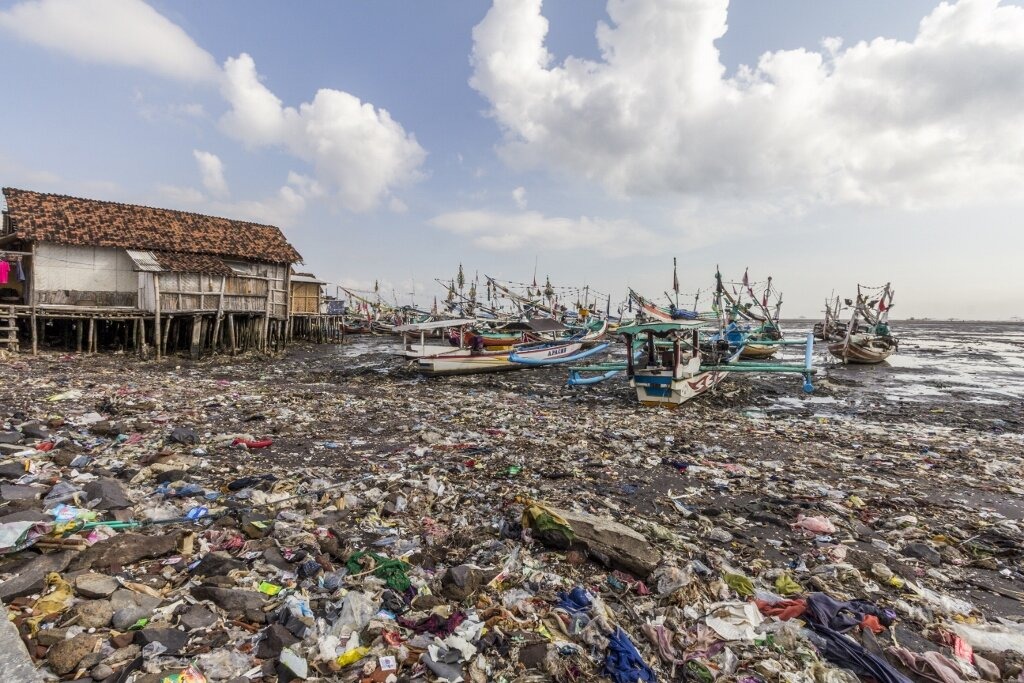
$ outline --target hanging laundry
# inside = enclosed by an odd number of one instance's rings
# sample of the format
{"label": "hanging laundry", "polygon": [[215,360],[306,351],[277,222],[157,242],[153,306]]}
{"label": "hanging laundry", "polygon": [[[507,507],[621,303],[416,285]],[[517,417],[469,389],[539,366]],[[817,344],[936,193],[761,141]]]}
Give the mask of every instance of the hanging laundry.
{"label": "hanging laundry", "polygon": [[7,284],[10,270],[10,263],[5,260],[0,260],[0,284]]}

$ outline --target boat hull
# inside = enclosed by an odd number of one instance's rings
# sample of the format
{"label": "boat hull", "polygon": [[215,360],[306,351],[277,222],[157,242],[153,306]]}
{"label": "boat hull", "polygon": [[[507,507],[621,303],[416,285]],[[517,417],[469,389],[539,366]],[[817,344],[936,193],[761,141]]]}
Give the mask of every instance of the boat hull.
{"label": "boat hull", "polygon": [[778,345],[772,345],[752,343],[748,342],[743,348],[740,358],[747,359],[762,360],[772,358],[776,353],[778,349]]}
{"label": "boat hull", "polygon": [[473,354],[463,354],[459,352],[418,359],[418,363],[421,370],[434,376],[462,375],[505,371],[522,369],[527,366],[511,363],[508,352]]}
{"label": "boat hull", "polygon": [[714,370],[699,373],[691,377],[680,379],[673,379],[667,371],[638,371],[630,382],[637,394],[638,399],[643,405],[676,407],[714,388],[729,375],[727,371]]}
{"label": "boat hull", "polygon": [[829,344],[828,349],[831,354],[845,363],[864,364],[877,364],[883,362],[896,351],[896,344],[892,339],[877,338],[859,339],[853,338],[848,342],[842,341]]}

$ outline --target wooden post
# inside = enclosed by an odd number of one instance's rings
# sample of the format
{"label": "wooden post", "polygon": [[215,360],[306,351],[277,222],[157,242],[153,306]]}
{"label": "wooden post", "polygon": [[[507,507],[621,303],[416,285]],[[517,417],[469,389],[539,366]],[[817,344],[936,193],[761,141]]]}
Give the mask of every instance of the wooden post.
{"label": "wooden post", "polygon": [[162,354],[166,356],[168,348],[169,339],[171,335],[171,329],[175,322],[174,316],[168,316],[165,326],[165,330],[160,341],[162,348]]}
{"label": "wooden post", "polygon": [[95,320],[92,316],[89,319],[87,343],[87,353],[92,353],[92,350],[95,327]]}
{"label": "wooden post", "polygon": [[223,315],[224,307],[226,280],[226,276],[222,276],[220,292],[217,311],[213,329],[212,341],[211,345],[214,351],[216,352],[219,342],[219,336],[221,323],[221,319]]}
{"label": "wooden post", "polygon": [[76,330],[76,353],[82,353],[83,349],[83,319],[77,319],[74,321]]}
{"label": "wooden post", "polygon": [[228,313],[227,316],[227,327],[228,339],[230,350],[230,354],[234,355],[236,351],[236,338],[234,317],[232,313]]}
{"label": "wooden post", "polygon": [[268,346],[267,342],[269,330],[269,323],[272,305],[271,302],[272,292],[273,294],[271,279],[267,278],[267,293],[262,331],[261,350],[267,350]]}
{"label": "wooden post", "polygon": [[37,313],[34,305],[31,309],[31,331],[32,355],[38,355],[38,340],[37,317]]}
{"label": "wooden post", "polygon": [[136,354],[141,354],[140,333],[140,319],[135,317],[134,322],[134,343]]}
{"label": "wooden post", "polygon": [[154,344],[156,348],[156,355],[157,361],[161,359],[163,354],[162,343],[160,314],[161,312],[160,277],[160,273],[154,272],[153,277],[155,300],[154,331]]}
{"label": "wooden post", "polygon": [[190,353],[192,359],[196,360],[201,356],[201,351],[202,318],[198,315],[194,315],[192,318],[192,323]]}

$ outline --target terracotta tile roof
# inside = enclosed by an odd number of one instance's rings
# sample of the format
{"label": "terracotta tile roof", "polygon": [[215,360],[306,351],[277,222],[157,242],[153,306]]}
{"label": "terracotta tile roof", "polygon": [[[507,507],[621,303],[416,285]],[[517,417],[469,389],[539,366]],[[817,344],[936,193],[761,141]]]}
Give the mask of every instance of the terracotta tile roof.
{"label": "terracotta tile roof", "polygon": [[180,252],[154,251],[152,253],[158,262],[166,271],[175,272],[206,273],[221,275],[231,275],[233,271],[221,258],[203,254],[191,254]]}
{"label": "terracotta tile roof", "polygon": [[34,192],[10,188],[2,188],[14,232],[27,241],[42,241],[73,245],[114,247],[223,257],[283,264],[301,261],[301,257],[277,227],[186,212]]}

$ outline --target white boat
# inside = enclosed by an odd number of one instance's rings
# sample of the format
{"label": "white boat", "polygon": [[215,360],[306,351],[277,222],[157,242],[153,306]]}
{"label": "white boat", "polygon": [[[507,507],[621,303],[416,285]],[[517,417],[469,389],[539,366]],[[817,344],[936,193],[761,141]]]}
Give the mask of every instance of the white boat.
{"label": "white boat", "polygon": [[458,346],[454,346],[444,337],[440,340],[432,340],[429,344],[427,338],[435,332],[453,328],[458,328],[461,341],[463,327],[477,324],[476,319],[462,318],[463,319],[439,320],[404,325],[394,328],[394,332],[402,334],[402,345],[400,353],[410,359],[417,359],[443,355],[450,356],[467,356],[471,353],[469,348],[463,348],[461,342]]}

